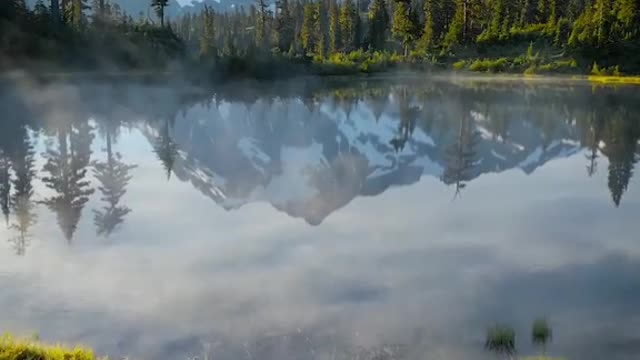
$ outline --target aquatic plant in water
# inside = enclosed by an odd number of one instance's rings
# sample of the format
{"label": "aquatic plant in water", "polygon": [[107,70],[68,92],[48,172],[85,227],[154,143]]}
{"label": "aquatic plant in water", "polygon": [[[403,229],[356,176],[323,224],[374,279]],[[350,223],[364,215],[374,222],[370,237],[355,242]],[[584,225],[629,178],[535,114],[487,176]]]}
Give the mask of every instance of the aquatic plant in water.
{"label": "aquatic plant in water", "polygon": [[496,325],[488,329],[485,345],[486,350],[494,352],[499,356],[504,356],[511,358],[516,353],[515,342],[515,331],[510,327],[502,325]]}

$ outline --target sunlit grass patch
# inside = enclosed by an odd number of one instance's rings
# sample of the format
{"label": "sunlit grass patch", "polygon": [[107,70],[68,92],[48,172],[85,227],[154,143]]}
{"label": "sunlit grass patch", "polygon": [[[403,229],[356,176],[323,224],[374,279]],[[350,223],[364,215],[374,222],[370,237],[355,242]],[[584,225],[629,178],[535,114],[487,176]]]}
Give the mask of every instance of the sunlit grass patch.
{"label": "sunlit grass patch", "polygon": [[17,339],[10,335],[7,334],[0,336],[0,360],[97,360],[92,351],[86,348],[78,347],[73,348],[60,345],[52,345],[42,344],[33,340]]}
{"label": "sunlit grass patch", "polygon": [[613,84],[636,84],[640,85],[640,76],[615,76],[593,75],[588,76],[588,80],[592,82],[604,83]]}

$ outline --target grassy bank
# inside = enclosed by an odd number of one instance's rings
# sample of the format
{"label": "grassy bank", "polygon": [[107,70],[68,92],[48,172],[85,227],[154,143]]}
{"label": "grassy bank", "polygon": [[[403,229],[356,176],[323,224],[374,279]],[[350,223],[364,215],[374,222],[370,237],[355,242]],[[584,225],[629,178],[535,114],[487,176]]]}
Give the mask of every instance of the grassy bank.
{"label": "grassy bank", "polygon": [[52,345],[42,344],[31,340],[17,339],[9,335],[2,335],[0,338],[0,360],[95,360],[97,359],[91,350],[85,348],[77,347],[72,348],[60,345]]}
{"label": "grassy bank", "polygon": [[592,82],[608,84],[633,84],[640,85],[640,76],[610,76],[592,75],[588,76],[588,80]]}

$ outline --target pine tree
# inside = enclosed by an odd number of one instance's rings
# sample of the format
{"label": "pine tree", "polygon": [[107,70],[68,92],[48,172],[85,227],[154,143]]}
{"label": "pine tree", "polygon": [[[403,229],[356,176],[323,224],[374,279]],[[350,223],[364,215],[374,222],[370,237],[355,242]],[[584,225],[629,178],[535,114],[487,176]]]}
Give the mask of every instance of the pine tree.
{"label": "pine tree", "polygon": [[449,48],[464,41],[466,32],[467,2],[466,0],[456,0],[455,12],[444,41],[446,47]]}
{"label": "pine tree", "polygon": [[331,0],[329,7],[329,52],[332,54],[337,52],[342,49],[342,44],[340,31],[340,27],[338,6],[335,0]]}
{"label": "pine tree", "polygon": [[154,151],[157,157],[160,161],[167,175],[167,180],[170,180],[176,158],[178,157],[178,147],[171,135],[171,125],[169,119],[165,119],[163,126],[158,137],[154,142]]}
{"label": "pine tree", "polygon": [[295,33],[295,26],[293,17],[291,13],[290,6],[288,0],[277,0],[276,5],[278,11],[276,21],[276,31],[278,46],[281,52],[285,52],[289,50],[293,44]]}
{"label": "pine tree", "polygon": [[11,198],[11,204],[15,217],[15,221],[11,224],[11,228],[17,233],[14,237],[9,240],[17,255],[24,255],[31,240],[30,229],[36,222],[37,217],[34,210],[35,206],[32,201],[33,191],[33,187],[32,182],[35,176],[34,162],[34,152],[33,145],[25,128],[23,127],[20,141],[12,157],[12,163],[14,168],[15,176],[12,183],[15,190],[14,194]]}
{"label": "pine tree", "polygon": [[339,20],[340,24],[340,31],[342,42],[342,50],[345,52],[349,52],[353,50],[357,47],[356,21],[357,13],[356,8],[352,0],[343,0],[340,12],[340,16]]}
{"label": "pine tree", "polygon": [[543,24],[542,23],[547,23],[549,16],[549,0],[538,0],[537,13],[537,23]]}
{"label": "pine tree", "polygon": [[611,0],[596,0],[593,6],[593,13],[592,17],[593,25],[594,26],[592,35],[596,45],[601,48],[609,39],[609,30],[611,22]]}
{"label": "pine tree", "polygon": [[615,0],[613,8],[613,13],[615,17],[615,31],[618,38],[625,40],[633,39],[640,31],[640,1],[636,0]]}
{"label": "pine tree", "polygon": [[489,33],[491,37],[497,38],[501,32],[503,19],[507,18],[505,12],[506,8],[505,7],[505,0],[494,0],[493,3],[494,4],[492,18],[489,30]]}
{"label": "pine tree", "polygon": [[7,224],[9,223],[10,203],[11,183],[10,178],[11,178],[10,173],[11,165],[9,156],[0,149],[0,208]]}
{"label": "pine tree", "polygon": [[50,7],[51,17],[54,24],[55,25],[59,24],[61,22],[60,9],[60,5],[59,0],[50,0]]}
{"label": "pine tree", "polygon": [[79,29],[83,26],[85,22],[84,15],[84,11],[91,8],[87,5],[87,0],[71,0],[71,2],[63,1],[64,5],[63,6],[66,15],[65,17],[70,24],[77,29]]}
{"label": "pine tree", "polygon": [[633,170],[637,161],[635,153],[637,140],[633,130],[633,120],[621,118],[619,114],[611,114],[612,119],[608,123],[608,134],[605,140],[606,145],[602,152],[608,157],[609,161],[608,188],[609,187],[613,201],[616,207],[620,205],[623,193],[628,189],[628,185],[633,175]]}
{"label": "pine tree", "polygon": [[410,47],[415,39],[415,28],[411,19],[410,8],[410,4],[404,1],[396,1],[392,23],[391,33],[395,39],[401,43],[404,56],[408,56]]}
{"label": "pine tree", "polygon": [[266,44],[268,31],[268,24],[267,24],[269,16],[268,13],[269,4],[264,0],[257,0],[257,5],[258,15],[256,27],[256,43],[259,48],[264,48]]}
{"label": "pine tree", "polygon": [[164,27],[165,13],[165,9],[168,5],[168,0],[152,0],[151,3],[152,6],[155,10],[156,14],[160,20],[161,24],[161,27]]}
{"label": "pine tree", "polygon": [[215,42],[215,14],[214,10],[209,7],[206,4],[201,14],[202,16],[202,34],[200,38],[200,56],[202,57],[215,56],[216,54],[214,40]]}
{"label": "pine tree", "polygon": [[121,199],[126,193],[126,188],[131,178],[130,171],[136,167],[135,165],[128,165],[123,162],[121,154],[113,151],[112,146],[114,135],[112,131],[105,132],[106,144],[106,150],[107,160],[103,162],[97,161],[93,162],[95,178],[100,182],[99,190],[102,195],[101,199],[105,204],[102,209],[94,210],[94,222],[97,234],[107,236],[114,232],[118,226],[124,222],[124,217],[132,211],[126,206],[120,204]]}
{"label": "pine tree", "polygon": [[479,135],[474,126],[473,121],[467,112],[467,106],[463,106],[462,118],[459,123],[458,131],[454,143],[447,147],[446,152],[446,167],[442,176],[442,181],[448,185],[455,185],[456,190],[454,197],[458,196],[462,190],[466,187],[466,183],[473,178],[473,169],[476,163],[476,149],[479,139]]}
{"label": "pine tree", "polygon": [[421,46],[425,52],[427,51],[435,45],[436,35],[436,26],[435,21],[436,13],[437,9],[436,8],[435,0],[425,0],[423,8],[424,8],[424,12],[425,22],[423,32],[421,39]]}
{"label": "pine tree", "polygon": [[90,186],[90,182],[86,179],[87,169],[90,160],[92,136],[90,126],[86,121],[73,126],[69,124],[61,125],[57,131],[57,149],[49,147],[43,156],[47,161],[43,167],[43,172],[50,174],[42,179],[46,186],[53,191],[53,195],[47,198],[43,202],[48,208],[56,214],[58,224],[68,242],[71,242],[81,216],[82,211],[89,198],[94,191]]}
{"label": "pine tree", "polygon": [[389,16],[387,10],[387,5],[385,0],[374,0],[369,9],[368,17],[369,23],[367,39],[370,46],[375,50],[381,50],[385,48],[386,34],[389,22]]}
{"label": "pine tree", "polygon": [[310,2],[304,5],[304,12],[301,33],[301,41],[303,49],[307,52],[311,52],[315,50],[316,44],[316,38],[317,34],[314,32],[316,27],[318,6],[314,3]]}

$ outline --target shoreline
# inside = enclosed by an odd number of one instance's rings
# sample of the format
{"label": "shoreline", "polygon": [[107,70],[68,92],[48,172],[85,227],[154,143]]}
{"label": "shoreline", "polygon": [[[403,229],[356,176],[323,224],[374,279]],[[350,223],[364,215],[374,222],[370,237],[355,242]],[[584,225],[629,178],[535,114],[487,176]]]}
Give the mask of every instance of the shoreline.
{"label": "shoreline", "polygon": [[[362,79],[387,79],[419,80],[423,78],[440,81],[467,82],[517,82],[546,84],[557,83],[565,83],[607,85],[640,85],[640,76],[634,75],[627,75],[616,76],[579,74],[581,75],[555,74],[494,73],[435,69],[423,70],[387,69],[387,70],[372,73],[334,74],[295,74],[289,77],[266,79],[247,76],[215,81],[210,81],[211,85],[238,82],[249,82],[264,83],[286,81],[298,81],[308,79],[316,79],[337,80],[357,78]],[[83,71],[68,71],[36,72],[17,69],[0,71],[0,81],[17,81],[26,79],[45,82],[54,81],[84,81],[88,80],[103,81],[134,80],[151,83],[164,83],[171,82],[178,86],[197,87],[203,87],[202,84],[197,84],[190,80],[189,74],[181,71],[164,71],[158,72],[133,70],[135,71],[101,71],[97,70]]]}

